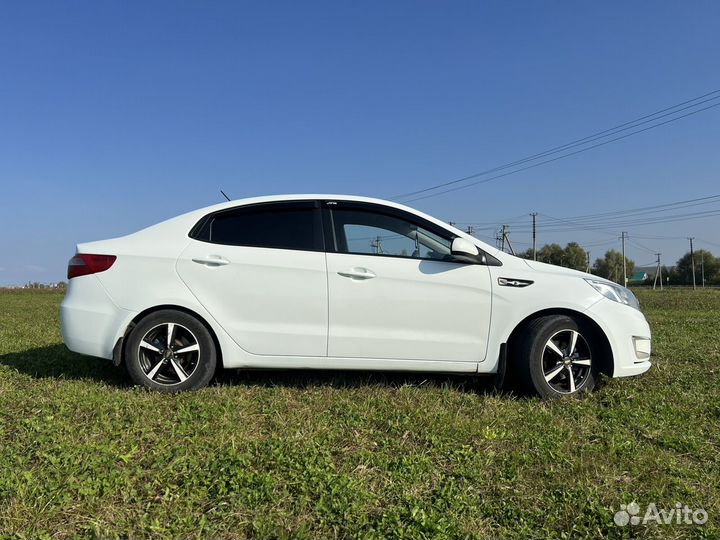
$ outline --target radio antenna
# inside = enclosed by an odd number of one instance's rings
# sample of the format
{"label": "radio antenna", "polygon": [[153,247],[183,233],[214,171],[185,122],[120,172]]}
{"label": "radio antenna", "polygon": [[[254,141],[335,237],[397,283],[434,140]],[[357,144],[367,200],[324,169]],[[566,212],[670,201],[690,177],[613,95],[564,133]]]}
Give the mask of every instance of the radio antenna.
{"label": "radio antenna", "polygon": [[222,189],[220,191],[223,196],[224,196],[227,201],[231,201],[231,200],[225,193]]}

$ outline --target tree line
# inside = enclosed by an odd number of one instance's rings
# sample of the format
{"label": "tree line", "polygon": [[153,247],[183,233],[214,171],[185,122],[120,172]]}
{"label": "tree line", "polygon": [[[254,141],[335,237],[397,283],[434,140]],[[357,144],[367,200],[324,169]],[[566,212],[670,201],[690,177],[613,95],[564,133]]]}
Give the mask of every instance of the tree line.
{"label": "tree line", "polygon": [[[598,258],[589,266],[587,253],[578,242],[569,242],[564,248],[557,243],[547,244],[537,251],[537,261],[582,271],[588,271],[599,276],[619,283],[623,282],[623,256],[619,251],[612,249],[607,251],[602,258]],[[703,273],[706,285],[720,285],[720,257],[716,257],[709,251],[701,249],[694,252],[695,272],[696,284],[701,285]],[[692,259],[691,252],[686,252],[673,267],[663,266],[661,268],[664,283],[674,285],[692,285],[693,281]],[[625,256],[627,277],[630,279],[636,268],[635,262]],[[533,256],[532,248],[518,254],[519,257],[532,260]],[[644,283],[652,283],[655,277],[656,269],[647,272],[648,276]]]}

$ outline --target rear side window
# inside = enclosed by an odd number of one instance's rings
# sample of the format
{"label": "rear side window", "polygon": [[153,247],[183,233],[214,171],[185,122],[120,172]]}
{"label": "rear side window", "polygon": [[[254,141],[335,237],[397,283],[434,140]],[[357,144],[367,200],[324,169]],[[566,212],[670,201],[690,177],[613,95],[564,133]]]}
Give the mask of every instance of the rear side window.
{"label": "rear side window", "polygon": [[313,251],[323,249],[318,211],[314,208],[315,202],[307,202],[270,204],[245,207],[219,212],[206,217],[195,227],[190,236],[196,239],[217,244],[282,249]]}

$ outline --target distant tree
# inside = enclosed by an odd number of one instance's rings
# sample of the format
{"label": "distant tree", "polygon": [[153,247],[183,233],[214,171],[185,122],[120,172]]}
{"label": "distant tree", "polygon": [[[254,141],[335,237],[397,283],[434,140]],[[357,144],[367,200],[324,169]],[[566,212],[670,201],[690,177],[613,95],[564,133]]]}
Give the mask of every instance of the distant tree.
{"label": "distant tree", "polygon": [[665,274],[665,269],[663,269],[663,276],[667,276],[666,283],[673,285],[680,285],[681,283],[680,277],[677,271],[677,266],[673,266],[668,268],[668,272],[669,273]]}
{"label": "distant tree", "polygon": [[[702,268],[704,265],[705,284],[713,283],[720,278],[720,259],[714,256],[711,252],[702,249],[694,252],[696,284],[702,285]],[[675,268],[677,276],[676,284],[692,285],[692,261],[689,251],[679,259]]]}
{"label": "distant tree", "polygon": [[530,248],[525,251],[517,252],[516,255],[517,256],[521,258],[529,260],[533,260],[533,253],[532,248]]}
{"label": "distant tree", "polygon": [[537,253],[537,260],[542,262],[560,266],[562,266],[565,253],[563,248],[558,244],[554,243],[544,245]]}
{"label": "distant tree", "polygon": [[[623,278],[623,257],[621,253],[615,250],[609,250],[602,259],[598,258],[595,262],[594,269],[594,273],[599,276],[616,282],[622,284]],[[626,257],[626,271],[628,276],[632,275],[635,269],[635,263]]]}
{"label": "distant tree", "polygon": [[587,255],[584,249],[576,242],[569,242],[564,250],[564,255],[562,265],[563,266],[583,271],[587,269]]}
{"label": "distant tree", "polygon": [[[576,242],[569,242],[564,249],[557,243],[543,245],[537,252],[537,261],[557,265],[584,271],[587,265],[586,254],[585,250]],[[531,248],[525,251],[517,253],[517,256],[529,260],[533,260],[533,250]]]}

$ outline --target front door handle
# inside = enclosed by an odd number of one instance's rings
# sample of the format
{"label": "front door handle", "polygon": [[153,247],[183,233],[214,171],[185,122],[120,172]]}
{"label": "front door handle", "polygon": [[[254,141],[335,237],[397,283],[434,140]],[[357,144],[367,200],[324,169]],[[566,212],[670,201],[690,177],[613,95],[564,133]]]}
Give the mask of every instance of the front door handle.
{"label": "front door handle", "polygon": [[218,255],[209,255],[205,257],[200,257],[192,258],[193,262],[211,267],[222,266],[230,264],[230,261]]}
{"label": "front door handle", "polygon": [[345,277],[355,280],[365,280],[375,278],[376,274],[370,270],[365,268],[353,268],[346,272],[338,272],[339,275]]}

